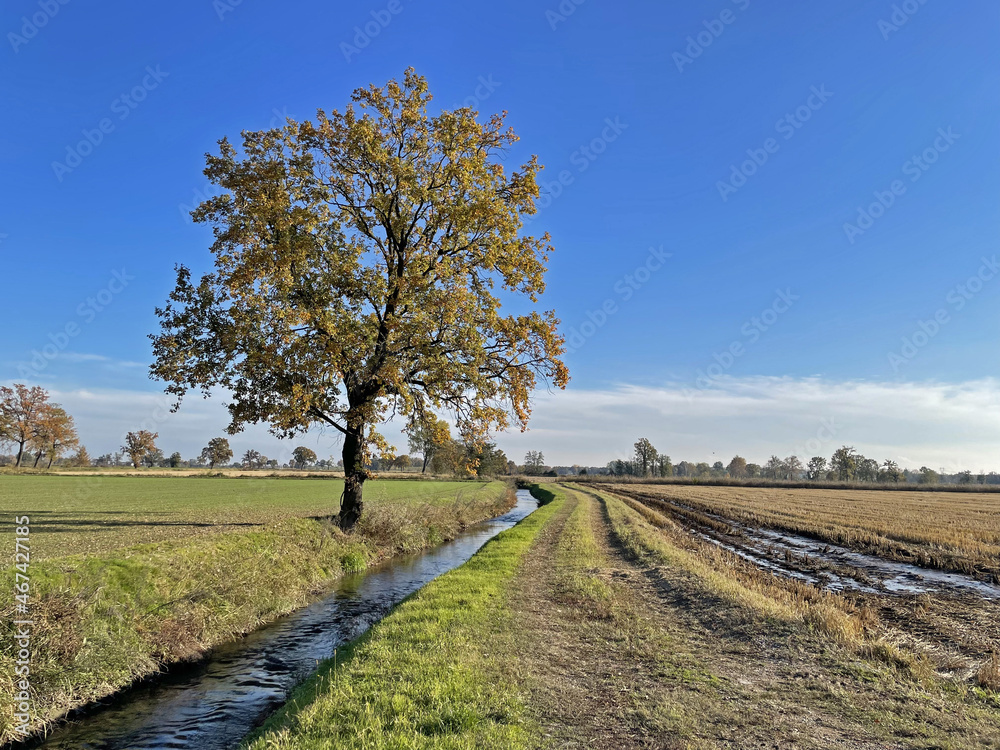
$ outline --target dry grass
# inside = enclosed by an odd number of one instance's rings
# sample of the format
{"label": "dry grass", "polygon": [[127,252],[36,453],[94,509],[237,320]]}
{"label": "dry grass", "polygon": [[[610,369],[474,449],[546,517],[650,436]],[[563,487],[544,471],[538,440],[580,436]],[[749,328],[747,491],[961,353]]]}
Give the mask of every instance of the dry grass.
{"label": "dry grass", "polygon": [[796,489],[629,484],[628,491],[682,504],[700,511],[721,515],[747,525],[770,528],[801,534],[891,559],[1000,580],[1000,495],[979,493],[909,492],[887,492],[856,490]]}
{"label": "dry grass", "polygon": [[986,660],[982,665],[977,673],[976,678],[977,683],[982,687],[991,690],[1000,692],[1000,653],[994,651]]}

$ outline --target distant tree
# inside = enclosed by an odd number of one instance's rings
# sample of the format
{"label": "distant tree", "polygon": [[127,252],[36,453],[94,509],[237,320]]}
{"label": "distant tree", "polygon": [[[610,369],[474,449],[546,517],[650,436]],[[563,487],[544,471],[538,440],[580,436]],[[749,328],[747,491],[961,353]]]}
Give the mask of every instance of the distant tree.
{"label": "distant tree", "polygon": [[920,473],[918,481],[922,484],[938,484],[940,480],[940,476],[939,473],[925,466],[922,466],[919,471]]}
{"label": "distant tree", "polygon": [[153,433],[147,430],[140,430],[133,432],[128,432],[125,438],[125,442],[121,450],[129,456],[134,468],[138,469],[147,456],[157,450],[155,441],[158,437],[158,433]]}
{"label": "distant tree", "polygon": [[528,451],[525,456],[524,462],[525,474],[530,475],[539,475],[543,473],[545,466],[544,454],[540,451]]}
{"label": "distant tree", "polygon": [[469,467],[472,473],[477,476],[501,476],[506,473],[508,464],[507,456],[494,443],[488,442],[472,443],[465,446],[466,456],[465,464]]}
{"label": "distant tree", "polygon": [[748,463],[746,469],[747,467],[747,476],[751,478],[760,478],[763,474],[763,470],[761,466],[754,463]]}
{"label": "distant tree", "polygon": [[806,469],[808,479],[815,481],[824,478],[827,470],[827,462],[825,458],[820,456],[815,456],[810,459]]}
{"label": "distant tree", "polygon": [[712,475],[719,477],[723,476],[727,472],[724,465],[721,461],[717,461],[712,464],[711,471]]}
{"label": "distant tree", "polygon": [[34,465],[36,468],[42,455],[48,459],[47,468],[51,467],[54,461],[66,452],[75,449],[79,444],[78,437],[73,418],[58,404],[50,403],[44,403],[39,411],[30,443],[36,454]]}
{"label": "distant tree", "polygon": [[784,459],[784,478],[788,480],[794,480],[799,479],[804,469],[802,462],[797,456],[792,455]]}
{"label": "distant tree", "polygon": [[154,448],[146,454],[143,459],[143,462],[146,466],[151,468],[166,465],[167,461],[161,449],[157,448]]}
{"label": "distant tree", "polygon": [[972,473],[969,469],[961,472],[957,474],[959,484],[973,484],[973,478]]}
{"label": "distant tree", "polygon": [[21,467],[26,447],[35,435],[49,396],[46,390],[38,386],[28,387],[22,384],[14,384],[13,387],[0,386],[0,443],[17,445],[15,467]]}
{"label": "distant tree", "polygon": [[439,475],[450,474],[464,474],[465,452],[464,447],[455,440],[450,438],[447,442],[437,447],[432,455],[430,466],[432,472]]}
{"label": "distant tree", "polygon": [[879,471],[878,477],[878,481],[885,483],[898,483],[904,479],[904,475],[899,466],[894,461],[887,459],[882,465]]}
{"label": "distant tree", "polygon": [[201,458],[208,463],[210,469],[214,469],[217,464],[226,464],[233,456],[228,439],[223,437],[217,437],[210,440],[208,444],[201,452]]}
{"label": "distant tree", "polygon": [[168,464],[170,468],[176,468],[180,467],[183,463],[182,455],[178,452],[173,452],[167,460]]}
{"label": "distant tree", "polygon": [[675,472],[678,477],[692,477],[696,475],[696,467],[688,461],[682,461],[676,465]]}
{"label": "distant tree", "polygon": [[104,454],[93,460],[93,465],[97,467],[105,467],[112,466],[114,459],[112,454]]}
{"label": "distant tree", "polygon": [[658,452],[652,444],[647,438],[641,438],[634,444],[635,456],[635,461],[639,469],[639,475],[643,477],[649,476],[653,468],[657,462]]}
{"label": "distant tree", "polygon": [[447,445],[451,440],[450,428],[447,422],[430,412],[426,412],[423,416],[416,419],[408,426],[407,431],[409,449],[422,455],[423,459],[421,473],[425,473],[428,465],[432,460],[435,452]]}
{"label": "distant tree", "polygon": [[772,455],[763,469],[763,477],[776,480],[785,478],[786,466],[784,461],[776,455]]}
{"label": "distant tree", "polygon": [[858,455],[853,447],[847,446],[843,446],[836,451],[833,455],[830,462],[831,469],[835,474],[837,479],[841,481],[855,481],[857,472],[857,461]]}
{"label": "distant tree", "polygon": [[242,466],[249,469],[256,469],[262,467],[265,458],[261,453],[253,449],[248,449],[244,454],[242,458]]}
{"label": "distant tree", "polygon": [[737,455],[733,457],[726,469],[730,477],[740,479],[748,477],[748,468],[747,461],[742,457]]}
{"label": "distant tree", "polygon": [[512,460],[508,460],[507,465],[507,475],[510,476],[516,475],[518,472],[518,468],[516,463]]}
{"label": "distant tree", "polygon": [[296,468],[301,470],[307,466],[313,464],[317,461],[317,454],[312,449],[302,446],[295,448],[292,454],[293,463]]}
{"label": "distant tree", "polygon": [[68,461],[69,465],[76,467],[87,467],[91,466],[91,459],[87,450],[86,447],[81,445],[73,456]]}
{"label": "distant tree", "polygon": [[858,481],[875,483],[878,480],[879,466],[878,462],[859,454],[856,458],[856,477]]}

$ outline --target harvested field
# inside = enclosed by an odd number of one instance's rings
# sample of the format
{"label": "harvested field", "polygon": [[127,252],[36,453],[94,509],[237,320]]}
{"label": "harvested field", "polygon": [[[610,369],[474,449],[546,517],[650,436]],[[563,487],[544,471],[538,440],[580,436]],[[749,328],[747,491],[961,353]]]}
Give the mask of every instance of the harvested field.
{"label": "harvested field", "polygon": [[972,575],[980,580],[1000,582],[1000,495],[993,493],[971,493],[759,488],[755,487],[712,487],[655,484],[622,486],[602,483],[603,487],[637,496],[669,501],[678,512],[686,509],[708,514],[716,514],[749,527],[770,529],[802,535],[857,551],[920,566]]}

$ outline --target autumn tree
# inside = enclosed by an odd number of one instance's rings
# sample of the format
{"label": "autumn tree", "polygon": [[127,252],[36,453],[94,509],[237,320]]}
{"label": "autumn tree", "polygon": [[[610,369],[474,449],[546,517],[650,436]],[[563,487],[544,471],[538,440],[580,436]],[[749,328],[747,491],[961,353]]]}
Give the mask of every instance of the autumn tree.
{"label": "autumn tree", "polygon": [[37,386],[29,387],[22,384],[14,384],[13,388],[4,386],[0,387],[0,442],[17,445],[15,467],[21,466],[26,447],[35,435],[39,420],[48,401],[48,392]]}
{"label": "autumn tree", "polygon": [[299,446],[292,452],[292,457],[295,467],[299,469],[304,469],[307,465],[314,464],[317,460],[317,454],[312,450],[303,446]]}
{"label": "autumn tree", "polygon": [[234,456],[227,438],[221,437],[217,437],[210,440],[208,444],[202,451],[200,455],[201,459],[209,463],[209,468],[212,469],[218,464],[226,464]]}
{"label": "autumn tree", "polygon": [[29,444],[36,454],[34,465],[36,467],[43,456],[47,458],[47,468],[51,468],[53,462],[63,454],[78,447],[79,441],[73,418],[58,404],[45,403],[39,410]]}
{"label": "autumn tree", "polygon": [[466,439],[481,439],[492,429],[527,428],[531,395],[539,380],[565,388],[569,374],[560,357],[565,347],[553,312],[502,315],[501,296],[521,295],[534,305],[543,291],[550,237],[521,234],[523,215],[536,213],[538,161],[535,157],[508,175],[501,159],[517,138],[498,114],[481,123],[470,108],[431,114],[427,82],[410,68],[402,81],[357,90],[345,112],[317,113],[317,123],[288,121],[283,128],[244,133],[241,152],[223,138],[218,155],[208,155],[205,176],[223,192],[205,201],[192,213],[195,220],[213,225],[215,270],[195,282],[187,268],[178,267],[177,285],[159,314],[162,331],[153,335],[155,361],[150,370],[179,401],[188,390],[224,387],[230,392],[231,434],[250,423],[266,422],[278,436],[291,436],[319,423],[342,433],[345,482],[340,518],[343,529],[353,528],[362,512],[368,457],[386,444],[375,428],[393,413],[412,420],[433,409],[449,409]]}
{"label": "autumn tree", "polygon": [[646,438],[641,438],[634,444],[635,456],[635,460],[639,468],[640,476],[644,477],[648,476],[652,468],[656,464],[658,453],[650,441]]}
{"label": "autumn tree", "polygon": [[446,445],[451,439],[450,429],[447,422],[439,418],[432,413],[427,413],[412,421],[407,430],[408,444],[411,451],[420,453],[423,459],[421,473],[425,473],[428,465],[436,452]]}
{"label": "autumn tree", "polygon": [[128,432],[121,450],[129,456],[134,468],[138,469],[146,457],[158,450],[155,441],[158,437],[158,433],[153,433],[147,430],[140,430],[135,432]]}
{"label": "autumn tree", "polygon": [[91,466],[91,458],[85,446],[80,445],[77,451],[69,460],[70,465],[76,467],[87,467]]}
{"label": "autumn tree", "polygon": [[737,455],[731,460],[726,469],[729,475],[734,478],[744,478],[748,476],[746,460],[742,457]]}

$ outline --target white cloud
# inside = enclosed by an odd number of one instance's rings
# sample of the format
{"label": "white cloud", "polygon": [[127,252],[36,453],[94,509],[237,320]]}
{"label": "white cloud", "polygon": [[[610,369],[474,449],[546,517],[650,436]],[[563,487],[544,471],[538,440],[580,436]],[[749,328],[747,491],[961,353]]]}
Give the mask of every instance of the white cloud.
{"label": "white cloud", "polygon": [[627,455],[637,437],[647,437],[662,451],[670,454],[674,460],[727,461],[737,453],[759,463],[772,455],[828,456],[845,443],[880,461],[890,458],[915,469],[922,465],[952,470],[1000,469],[1000,382],[993,379],[954,384],[940,383],[835,382],[818,378],[753,377],[720,379],[714,389],[692,391],[675,382],[655,388],[624,384],[604,390],[575,390],[538,396],[529,433],[501,436],[498,442],[511,457],[519,461],[526,450],[544,450],[548,463],[602,465],[610,459]]}
{"label": "white cloud", "polygon": [[[537,395],[529,432],[498,435],[496,440],[512,460],[520,461],[527,450],[542,450],[551,465],[602,465],[611,459],[627,455],[637,437],[646,437],[675,460],[726,462],[736,453],[759,463],[772,455],[828,456],[845,443],[880,461],[890,458],[910,468],[1000,470],[1000,381],[991,379],[961,383],[902,383],[826,380],[819,378],[756,377],[719,379],[716,389],[690,391],[677,382],[651,387],[623,384],[600,390],[573,389]],[[205,401],[194,395],[186,399],[180,413],[169,414],[170,399],[159,393],[119,390],[82,389],[61,391],[54,389],[51,396],[75,416],[81,436],[93,456],[120,447],[124,432],[146,426],[160,433],[159,445],[168,453],[179,450],[186,459],[195,456],[212,436],[223,435],[228,419],[223,395]],[[340,440],[336,430],[314,431],[290,441],[278,441],[261,425],[229,439],[237,455],[251,447],[283,462],[297,444],[309,445],[321,456],[340,455]],[[407,448],[399,420],[381,431],[403,451]]]}

